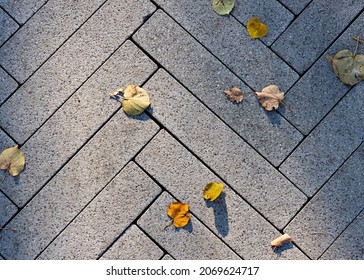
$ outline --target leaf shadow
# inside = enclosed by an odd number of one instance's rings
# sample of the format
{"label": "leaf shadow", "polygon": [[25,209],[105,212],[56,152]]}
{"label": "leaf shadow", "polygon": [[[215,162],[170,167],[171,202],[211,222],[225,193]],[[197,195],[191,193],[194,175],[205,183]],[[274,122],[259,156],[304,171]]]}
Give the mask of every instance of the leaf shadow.
{"label": "leaf shadow", "polygon": [[184,230],[190,233],[192,233],[193,229],[193,225],[191,221],[191,219],[190,219],[187,225],[181,228],[175,228],[176,233],[177,232],[181,232],[180,231]]}
{"label": "leaf shadow", "polygon": [[274,252],[278,257],[281,256],[282,253],[286,250],[293,249],[293,247],[294,247],[292,243],[286,243],[282,245],[274,250]]}
{"label": "leaf shadow", "polygon": [[266,111],[267,119],[268,117],[269,122],[275,126],[280,126],[282,124],[282,120],[283,118],[278,112],[274,110],[275,111]]}
{"label": "leaf shadow", "polygon": [[215,226],[217,230],[223,237],[227,236],[229,232],[228,213],[226,203],[226,196],[225,192],[222,192],[218,198],[214,201],[205,200],[206,205],[208,208],[212,207],[214,212],[215,224]]}

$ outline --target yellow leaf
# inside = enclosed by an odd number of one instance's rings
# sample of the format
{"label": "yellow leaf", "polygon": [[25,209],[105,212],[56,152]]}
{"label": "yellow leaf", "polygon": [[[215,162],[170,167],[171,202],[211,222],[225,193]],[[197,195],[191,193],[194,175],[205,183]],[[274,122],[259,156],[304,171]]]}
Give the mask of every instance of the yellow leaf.
{"label": "yellow leaf", "polygon": [[263,22],[262,24],[260,20],[258,17],[254,17],[250,19],[249,20],[247,24],[247,29],[250,37],[254,39],[259,38],[260,38],[267,35],[268,31],[268,27]]}
{"label": "yellow leaf", "polygon": [[230,0],[213,0],[212,3],[213,10],[218,14],[221,15],[226,15],[230,13],[234,7],[234,1]]}
{"label": "yellow leaf", "polygon": [[151,104],[150,99],[146,91],[143,89],[135,85],[128,85],[125,90],[124,93],[124,99],[122,103],[122,106],[125,113],[132,116],[138,115],[143,113],[147,107]]}
{"label": "yellow leaf", "polygon": [[17,147],[19,146],[17,144],[16,146],[6,149],[0,154],[0,169],[2,169],[8,171],[10,175],[15,176],[19,175],[20,172],[24,169],[25,161],[25,157],[21,150]]}
{"label": "yellow leaf", "polygon": [[173,225],[178,228],[183,227],[187,225],[190,219],[189,207],[188,204],[186,204],[179,202],[170,203],[167,212],[167,213],[173,220]]}
{"label": "yellow leaf", "polygon": [[237,87],[235,86],[233,86],[229,89],[231,90],[225,90],[224,92],[227,96],[230,101],[234,102],[239,103],[244,99],[244,95],[242,91]]}
{"label": "yellow leaf", "polygon": [[223,183],[211,182],[204,187],[203,193],[203,197],[208,200],[213,201],[220,195],[223,189],[224,185]]}
{"label": "yellow leaf", "polygon": [[271,245],[273,249],[273,251],[284,244],[289,243],[293,241],[292,237],[286,233],[271,241]]}
{"label": "yellow leaf", "polygon": [[261,92],[256,92],[258,99],[264,108],[268,111],[270,111],[274,109],[278,109],[280,103],[282,103],[284,98],[284,93],[279,90],[278,86],[274,85],[270,85],[264,88],[263,88]]}

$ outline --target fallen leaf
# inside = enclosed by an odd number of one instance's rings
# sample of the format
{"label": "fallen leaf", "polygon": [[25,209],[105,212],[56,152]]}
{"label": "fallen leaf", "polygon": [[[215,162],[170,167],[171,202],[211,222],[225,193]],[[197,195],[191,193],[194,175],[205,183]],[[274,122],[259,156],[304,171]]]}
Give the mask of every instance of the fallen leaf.
{"label": "fallen leaf", "polygon": [[250,37],[254,39],[259,38],[260,38],[267,35],[268,31],[268,26],[263,23],[262,23],[258,17],[254,17],[250,19],[249,18],[247,25],[247,29]]}
{"label": "fallen leaf", "polygon": [[145,110],[151,104],[150,99],[146,91],[143,89],[135,85],[128,85],[125,90],[124,93],[124,101],[123,99],[122,105],[124,112],[128,115],[134,116],[137,115],[142,114]]}
{"label": "fallen leaf", "polygon": [[218,14],[221,15],[225,15],[230,13],[234,7],[234,1],[232,0],[213,0],[212,3],[213,10]]}
{"label": "fallen leaf", "polygon": [[179,202],[170,203],[167,212],[167,213],[173,220],[173,225],[178,228],[183,227],[187,225],[190,219],[189,207],[188,204],[186,204]]}
{"label": "fallen leaf", "polygon": [[293,241],[292,237],[286,233],[277,238],[272,241],[271,240],[271,245],[273,249],[273,251],[284,244],[289,243]]}
{"label": "fallen leaf", "polygon": [[8,171],[10,175],[15,176],[19,175],[20,172],[24,169],[25,161],[25,157],[21,150],[17,147],[19,146],[17,144],[16,146],[6,149],[0,154],[0,169]]}
{"label": "fallen leaf", "polygon": [[235,86],[233,86],[229,89],[231,90],[225,90],[224,92],[227,96],[230,101],[234,102],[239,103],[244,99],[244,95],[242,91],[237,87]]}
{"label": "fallen leaf", "polygon": [[224,185],[223,183],[211,182],[204,187],[203,194],[204,199],[209,199],[207,200],[214,201],[220,195],[223,189]]}
{"label": "fallen leaf", "polygon": [[264,88],[263,88],[261,92],[256,92],[258,99],[264,108],[268,111],[270,111],[274,109],[278,109],[280,103],[282,103],[284,98],[284,93],[279,90],[278,86],[274,85],[270,85]]}

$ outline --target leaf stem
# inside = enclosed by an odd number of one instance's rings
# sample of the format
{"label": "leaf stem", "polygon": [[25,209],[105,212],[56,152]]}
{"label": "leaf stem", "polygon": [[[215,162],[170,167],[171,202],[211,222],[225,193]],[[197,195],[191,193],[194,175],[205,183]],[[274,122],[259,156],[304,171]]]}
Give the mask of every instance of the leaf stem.
{"label": "leaf stem", "polygon": [[16,229],[14,228],[0,228],[0,230],[11,230],[16,231]]}
{"label": "leaf stem", "polygon": [[174,220],[172,219],[170,220],[162,226],[161,230],[163,230],[172,224]]}

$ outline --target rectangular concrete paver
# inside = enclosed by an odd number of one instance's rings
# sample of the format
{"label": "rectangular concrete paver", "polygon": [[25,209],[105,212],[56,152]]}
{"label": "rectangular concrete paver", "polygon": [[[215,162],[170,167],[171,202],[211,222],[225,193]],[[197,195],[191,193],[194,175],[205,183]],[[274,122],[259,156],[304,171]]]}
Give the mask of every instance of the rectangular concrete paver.
{"label": "rectangular concrete paver", "polygon": [[191,214],[191,218],[189,222],[185,227],[177,229],[172,225],[163,230],[161,229],[164,224],[170,220],[170,219],[166,212],[169,204],[176,201],[169,193],[163,192],[158,198],[147,210],[138,221],[138,225],[166,250],[173,258],[182,260],[183,259],[240,259],[236,254],[199,221],[195,216]]}
{"label": "rectangular concrete paver", "polygon": [[[72,222],[47,248],[39,257],[39,259],[76,259],[95,259],[106,250],[109,245],[120,235],[155,198],[159,194],[161,190],[145,173],[132,162],[127,165],[91,202]],[[141,252],[143,247],[130,246],[128,250],[135,253]],[[116,257],[118,252],[115,252],[110,255]],[[160,256],[158,258],[162,256],[164,252],[160,252]]]}
{"label": "rectangular concrete paver", "polygon": [[[5,71],[0,66],[0,85],[1,83],[0,92],[0,105],[15,91],[18,86],[17,82]],[[3,119],[3,114],[2,117]]]}
{"label": "rectangular concrete paver", "polygon": [[161,258],[164,253],[138,226],[133,224],[123,234],[117,241],[101,258],[101,260],[157,260]]}
{"label": "rectangular concrete paver", "polygon": [[22,83],[79,27],[92,13],[96,11],[105,0],[76,1],[66,0],[64,1],[50,1],[44,5],[32,19],[28,22],[8,41],[0,48],[0,63],[18,82]]}
{"label": "rectangular concrete paver", "polygon": [[272,166],[249,146],[246,142],[230,129],[180,84],[164,71],[160,70],[149,80],[145,86],[153,101],[152,114],[156,118],[202,160],[206,164],[213,169],[216,173],[274,224],[280,228],[284,227],[306,200],[306,196],[295,187]]}
{"label": "rectangular concrete paver", "polygon": [[0,151],[2,151],[7,148],[14,146],[17,143],[13,143],[15,142],[0,128]]}
{"label": "rectangular concrete paver", "polygon": [[298,14],[313,0],[278,0],[293,12],[293,13]]}
{"label": "rectangular concrete paver", "polygon": [[342,0],[338,0],[333,4],[333,0],[314,0],[302,13],[286,31],[279,38],[271,47],[276,52],[290,65],[300,73],[305,72],[312,64],[325,50],[331,43],[350,23],[364,7],[364,1]]}
{"label": "rectangular concrete paver", "polygon": [[[254,93],[239,79],[177,24],[163,12],[157,11],[147,23],[132,37],[181,82],[187,88],[236,131],[250,144],[275,165],[279,165],[298,143],[302,139],[302,135],[281,116],[275,112],[266,112],[260,105]],[[245,100],[237,105],[228,100],[223,91],[234,85],[238,86],[245,94]]]}
{"label": "rectangular concrete paver", "polygon": [[357,260],[364,260],[364,210],[361,213],[335,241],[328,249],[319,259],[326,259],[330,260],[337,259],[350,260],[348,259]]}
{"label": "rectangular concrete paver", "polygon": [[0,252],[6,259],[34,259],[72,220],[135,155],[157,132],[159,127],[144,114],[140,116],[131,118],[126,116],[124,112],[119,111],[60,171],[19,213],[7,226],[17,228],[17,230],[4,232],[0,241]]}
{"label": "rectangular concrete paver", "polygon": [[284,230],[293,237],[298,246],[306,252],[311,258],[316,259],[323,253],[342,232],[364,208],[364,143],[359,148],[325,185],[299,213]]}
{"label": "rectangular concrete paver", "polygon": [[352,89],[317,127],[312,132],[288,158],[280,167],[280,171],[284,173],[293,183],[309,196],[312,196],[339,167],[361,143],[364,139],[364,114],[362,109],[364,105],[364,100],[362,96],[364,88],[363,82]]}
{"label": "rectangular concrete paver", "polygon": [[[179,200],[189,204],[191,212],[232,248],[244,259],[276,259],[277,255],[272,253],[270,241],[281,234],[273,226],[258,213],[235,192],[229,186],[225,186],[222,194],[214,202],[210,202],[204,199],[202,195],[202,191],[205,185],[210,182],[221,182],[221,179],[214,174],[175,139],[165,131],[161,131],[136,158],[137,162],[154,178],[160,183],[175,197]],[[307,258],[296,248],[290,250],[286,250],[281,253],[279,259],[302,259]]]}
{"label": "rectangular concrete paver", "polygon": [[[3,8],[16,19],[17,22],[21,24],[25,23],[33,14],[47,2],[47,0],[18,0],[14,1],[4,0],[0,0],[0,6]],[[57,2],[57,0],[55,1],[52,0],[48,2]]]}
{"label": "rectangular concrete paver", "polygon": [[19,26],[4,10],[0,8],[0,47],[19,27]]}
{"label": "rectangular concrete paver", "polygon": [[[99,9],[54,55],[9,99],[0,108],[0,114],[7,117],[0,119],[0,125],[20,143],[24,143],[60,105],[70,97],[82,84],[123,42],[142,23],[145,16],[154,11],[155,7],[150,1],[135,0],[119,1],[111,0]],[[121,67],[118,72],[123,72]]]}
{"label": "rectangular concrete paver", "polygon": [[169,255],[170,254],[165,254],[161,260],[174,260],[176,259],[172,259],[174,258]]}
{"label": "rectangular concrete paver", "polygon": [[[17,207],[2,193],[0,191],[0,214],[1,212],[0,219],[0,227],[3,227],[8,220],[18,211]],[[0,237],[2,232],[0,229]]]}

